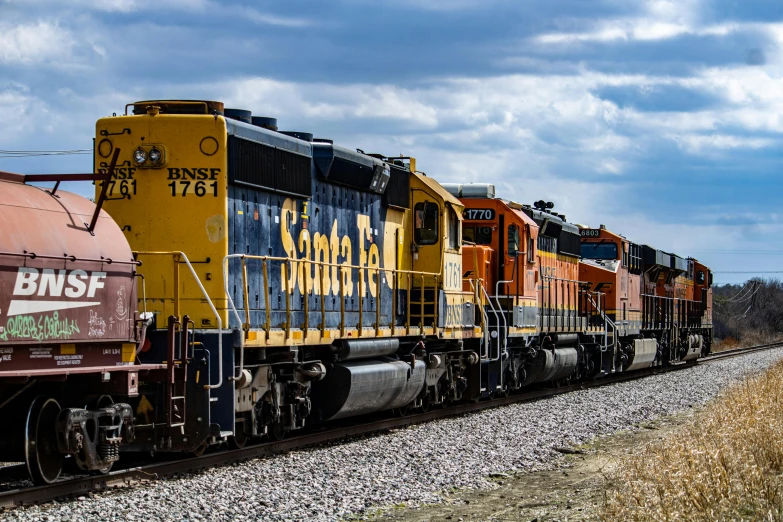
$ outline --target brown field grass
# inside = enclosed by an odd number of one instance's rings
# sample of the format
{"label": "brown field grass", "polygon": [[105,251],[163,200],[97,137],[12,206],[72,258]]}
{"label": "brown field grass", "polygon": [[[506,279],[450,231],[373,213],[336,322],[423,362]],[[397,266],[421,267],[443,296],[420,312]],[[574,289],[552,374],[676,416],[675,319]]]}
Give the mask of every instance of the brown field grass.
{"label": "brown field grass", "polygon": [[779,336],[760,333],[755,333],[751,332],[744,335],[742,341],[732,337],[719,340],[715,340],[712,345],[711,350],[714,353],[727,350],[771,343],[781,340]]}
{"label": "brown field grass", "polygon": [[604,508],[600,518],[610,521],[703,521],[726,520],[783,521],[783,361],[763,374],[730,388],[690,423],[663,440],[646,446],[637,454],[620,463],[617,471],[607,478]]}

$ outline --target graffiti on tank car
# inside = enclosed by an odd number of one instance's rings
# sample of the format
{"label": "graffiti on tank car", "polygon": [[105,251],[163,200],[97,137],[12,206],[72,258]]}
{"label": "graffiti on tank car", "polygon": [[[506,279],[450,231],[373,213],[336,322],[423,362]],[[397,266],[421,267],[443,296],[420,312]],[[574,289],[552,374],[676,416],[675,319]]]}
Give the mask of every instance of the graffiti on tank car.
{"label": "graffiti on tank car", "polygon": [[117,293],[117,297],[116,308],[115,313],[117,318],[121,320],[126,318],[128,314],[127,299],[125,286],[121,286]]}
{"label": "graffiti on tank car", "polygon": [[104,337],[106,329],[106,324],[105,320],[92,310],[89,311],[90,317],[88,323],[89,328],[88,335],[90,337]]}
{"label": "graffiti on tank car", "polygon": [[15,340],[50,340],[69,339],[75,334],[81,333],[77,321],[69,318],[60,318],[58,312],[55,312],[50,315],[42,315],[37,318],[30,315],[20,315],[7,318],[3,331],[0,335],[0,340],[4,341]]}
{"label": "graffiti on tank car", "polygon": [[[299,218],[307,218],[306,213],[298,214],[295,201],[288,197],[282,205],[280,213],[282,245],[291,262],[280,267],[281,281],[281,291],[292,293],[297,289],[324,296],[331,295],[340,295],[341,277],[344,295],[353,297],[356,284],[373,297],[377,297],[377,288],[385,282],[391,288],[392,278],[381,270],[381,254],[373,237],[379,232],[371,226],[370,216],[361,214],[357,216],[356,223],[359,241],[358,246],[359,268],[351,268],[353,257],[354,246],[349,235],[339,236],[337,219],[333,220],[329,233],[312,232],[304,225],[296,238],[291,230]],[[323,266],[323,280],[321,276],[321,269],[314,263],[326,263],[332,266]],[[353,280],[358,269],[358,281]]]}

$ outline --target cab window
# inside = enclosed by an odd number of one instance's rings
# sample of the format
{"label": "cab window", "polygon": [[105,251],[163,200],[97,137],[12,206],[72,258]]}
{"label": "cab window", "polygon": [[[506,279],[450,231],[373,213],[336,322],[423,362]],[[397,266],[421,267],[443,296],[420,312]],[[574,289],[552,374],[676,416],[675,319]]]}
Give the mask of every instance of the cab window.
{"label": "cab window", "polygon": [[492,227],[485,227],[463,226],[463,238],[467,241],[469,241],[478,245],[492,245]]}
{"label": "cab window", "polygon": [[519,250],[520,246],[519,227],[513,224],[508,226],[508,251],[509,255],[516,254]]}
{"label": "cab window", "polygon": [[705,282],[705,275],[704,271],[700,270],[697,273],[696,283],[702,286]]}
{"label": "cab window", "polygon": [[430,245],[438,243],[438,217],[439,209],[436,203],[429,201],[417,203],[414,208],[415,223],[414,224],[414,239],[417,244],[422,245]]}
{"label": "cab window", "polygon": [[448,231],[448,237],[447,244],[449,249],[458,249],[460,244],[459,235],[460,228],[459,223],[456,213],[450,206],[447,207]]}
{"label": "cab window", "polygon": [[618,256],[618,251],[617,244],[613,242],[581,242],[581,257],[585,259],[603,259],[616,260]]}

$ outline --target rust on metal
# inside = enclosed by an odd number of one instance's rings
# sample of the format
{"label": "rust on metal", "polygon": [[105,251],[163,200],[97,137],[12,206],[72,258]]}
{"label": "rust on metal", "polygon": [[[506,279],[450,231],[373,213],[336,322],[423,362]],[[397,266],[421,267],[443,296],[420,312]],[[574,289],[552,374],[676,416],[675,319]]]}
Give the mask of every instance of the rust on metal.
{"label": "rust on metal", "polygon": [[[104,367],[133,366],[135,361],[135,312],[136,298],[135,267],[137,263],[121,230],[111,218],[97,206],[84,198],[65,191],[59,191],[56,196],[45,190],[19,181],[20,177],[5,175],[0,181],[0,258],[2,262],[0,273],[0,376],[19,376],[69,374],[85,367],[97,372]],[[23,180],[72,180],[75,176],[58,174],[49,176],[22,176]],[[77,178],[107,179],[108,174],[76,175]],[[97,234],[91,235],[89,221],[100,224]]]}

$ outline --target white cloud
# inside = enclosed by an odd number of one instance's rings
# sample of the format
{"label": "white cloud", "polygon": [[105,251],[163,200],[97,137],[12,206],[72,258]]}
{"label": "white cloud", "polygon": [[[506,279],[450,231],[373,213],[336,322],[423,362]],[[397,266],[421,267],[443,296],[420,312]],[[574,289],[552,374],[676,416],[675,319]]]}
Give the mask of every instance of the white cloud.
{"label": "white cloud", "polygon": [[254,9],[239,7],[234,11],[239,15],[257,24],[264,25],[269,25],[293,28],[297,28],[306,27],[312,25],[311,21],[303,18],[285,17],[273,15],[268,13],[264,13]]}
{"label": "white cloud", "polygon": [[682,35],[705,36],[724,36],[747,27],[741,24],[725,24],[697,27],[683,23],[670,23],[647,19],[621,19],[608,22],[601,22],[592,30],[584,32],[554,33],[541,34],[534,37],[533,41],[540,44],[567,44],[580,42],[641,41],[650,41],[671,39]]}
{"label": "white cloud", "polygon": [[223,87],[228,94],[227,103],[249,107],[266,114],[285,114],[297,118],[323,120],[342,120],[351,118],[384,119],[407,121],[422,127],[433,127],[437,125],[435,110],[419,101],[415,92],[391,85],[352,84],[346,85],[324,84],[304,84],[284,82],[261,78],[251,78],[231,82]]}
{"label": "white cloud", "polygon": [[694,154],[699,154],[713,150],[744,149],[759,149],[773,146],[781,143],[782,140],[777,140],[766,138],[752,138],[733,135],[718,134],[702,135],[691,134],[689,135],[674,135],[665,136],[676,143],[679,147],[688,152]]}
{"label": "white cloud", "polygon": [[68,58],[75,43],[73,35],[66,29],[61,28],[58,24],[44,21],[31,24],[13,24],[0,22],[0,63],[13,64],[26,64],[55,61]]}

